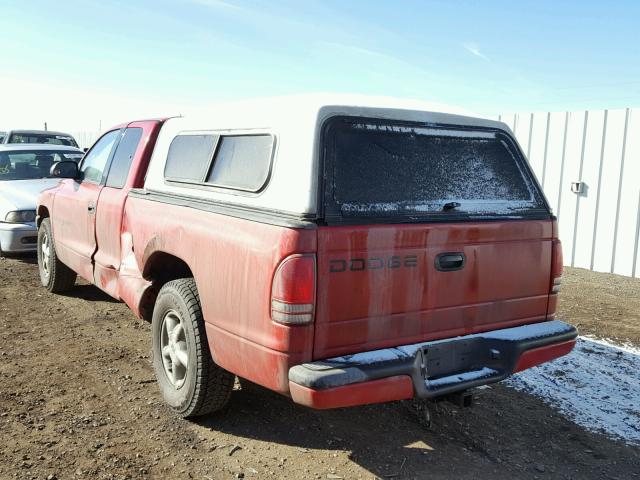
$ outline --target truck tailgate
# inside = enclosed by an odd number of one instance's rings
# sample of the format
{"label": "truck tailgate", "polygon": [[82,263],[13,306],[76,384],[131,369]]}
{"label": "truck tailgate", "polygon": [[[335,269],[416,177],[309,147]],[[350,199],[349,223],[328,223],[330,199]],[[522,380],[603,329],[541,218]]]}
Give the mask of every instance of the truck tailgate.
{"label": "truck tailgate", "polygon": [[[473,222],[319,227],[318,232],[318,267],[317,304],[314,349],[315,359],[479,332],[542,321],[546,318],[551,264],[553,228],[551,220],[505,220]],[[442,255],[442,265],[437,266],[437,258]]]}

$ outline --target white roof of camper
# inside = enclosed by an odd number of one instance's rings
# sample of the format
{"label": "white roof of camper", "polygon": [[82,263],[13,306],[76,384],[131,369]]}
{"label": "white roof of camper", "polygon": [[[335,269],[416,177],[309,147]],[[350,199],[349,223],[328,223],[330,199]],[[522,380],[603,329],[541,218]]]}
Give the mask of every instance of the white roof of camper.
{"label": "white roof of camper", "polygon": [[[479,127],[496,128],[510,133],[509,127],[504,123],[477,117],[461,108],[437,103],[369,96],[311,94],[221,103],[206,106],[183,117],[170,118],[163,126],[156,144],[147,175],[145,186],[148,190],[191,196],[210,201],[258,207],[294,214],[312,214],[317,212],[318,158],[320,127],[327,118],[335,116],[349,116]],[[270,178],[267,185],[260,193],[254,194],[235,190],[205,189],[167,183],[164,178],[164,168],[168,150],[174,138],[181,134],[202,134],[207,132],[221,134],[232,132],[236,134],[249,133],[270,133],[276,137],[276,145]]]}
{"label": "white roof of camper", "polygon": [[216,125],[212,128],[219,128],[219,121],[223,121],[226,128],[262,128],[298,122],[302,119],[322,119],[322,113],[327,113],[331,115],[370,116],[381,118],[435,122],[445,118],[448,123],[472,126],[490,126],[496,128],[509,128],[503,123],[483,118],[463,108],[442,103],[380,96],[332,94],[301,94],[287,96],[238,101],[222,102],[208,105],[192,111],[186,116],[170,120],[181,123],[184,127],[202,129],[204,125]]}

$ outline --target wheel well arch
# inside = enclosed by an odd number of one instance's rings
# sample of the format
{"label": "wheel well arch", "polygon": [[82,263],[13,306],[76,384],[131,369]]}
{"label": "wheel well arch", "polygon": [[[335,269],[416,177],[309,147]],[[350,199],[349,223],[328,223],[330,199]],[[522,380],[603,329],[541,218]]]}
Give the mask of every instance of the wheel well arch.
{"label": "wheel well arch", "polygon": [[194,278],[193,271],[187,263],[179,257],[169,253],[161,251],[155,251],[147,259],[144,265],[142,273],[143,278],[144,278],[152,283],[145,291],[140,299],[139,310],[142,317],[147,321],[151,321],[157,296],[161,288],[170,281],[182,278]]}
{"label": "wheel well arch", "polygon": [[44,218],[49,218],[50,216],[49,210],[46,206],[40,205],[37,209],[36,213],[37,217],[36,221],[36,225],[39,229],[41,223]]}

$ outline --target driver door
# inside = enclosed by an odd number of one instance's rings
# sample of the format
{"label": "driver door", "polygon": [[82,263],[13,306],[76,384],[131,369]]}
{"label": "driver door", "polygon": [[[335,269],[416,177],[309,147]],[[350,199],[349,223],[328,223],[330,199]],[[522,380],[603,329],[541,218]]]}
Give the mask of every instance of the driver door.
{"label": "driver door", "polygon": [[96,248],[95,226],[96,210],[98,206],[98,200],[104,183],[105,171],[121,135],[121,129],[116,129],[105,133],[93,146],[84,157],[79,167],[80,171],[79,178],[63,180],[54,198],[53,212],[51,216],[55,242],[56,252],[60,260],[88,281],[93,281],[93,271],[92,258]]}

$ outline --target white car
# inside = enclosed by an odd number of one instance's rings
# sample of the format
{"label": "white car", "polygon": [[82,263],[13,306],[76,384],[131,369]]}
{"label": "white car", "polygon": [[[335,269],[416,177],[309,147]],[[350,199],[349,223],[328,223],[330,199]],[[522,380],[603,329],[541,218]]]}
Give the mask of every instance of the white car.
{"label": "white car", "polygon": [[34,144],[14,145],[0,145],[0,254],[9,253],[31,252],[36,250],[37,236],[37,229],[35,225],[35,211],[37,198],[40,192],[57,184],[61,180],[49,177],[51,166],[58,161],[69,160],[79,162],[83,155],[83,151],[77,148],[57,145],[40,145]]}
{"label": "white car", "polygon": [[76,141],[71,135],[67,133],[43,130],[11,130],[6,132],[0,132],[0,144],[37,144],[58,145],[75,147],[79,147]]}

